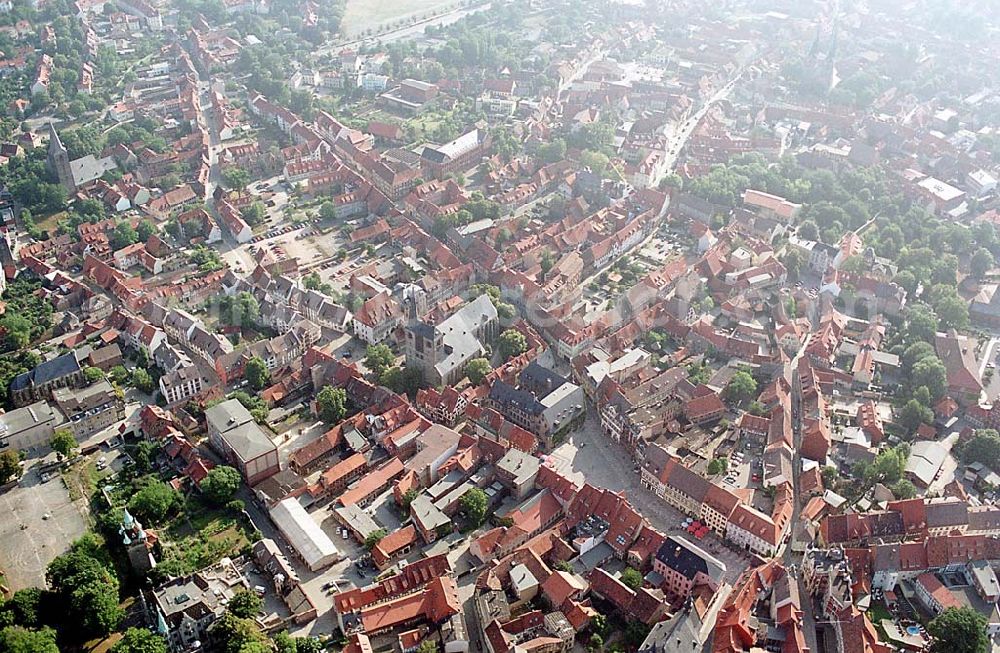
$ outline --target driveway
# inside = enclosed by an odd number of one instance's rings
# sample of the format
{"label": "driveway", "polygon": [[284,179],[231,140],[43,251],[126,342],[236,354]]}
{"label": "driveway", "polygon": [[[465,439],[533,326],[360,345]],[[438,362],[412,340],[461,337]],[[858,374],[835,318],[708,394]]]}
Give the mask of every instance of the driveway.
{"label": "driveway", "polygon": [[45,569],[54,558],[66,552],[72,542],[84,534],[88,524],[77,507],[71,500],[67,489],[59,475],[46,482],[42,482],[35,468],[27,469],[18,486],[0,495],[0,543],[0,569],[5,574],[7,586],[13,591],[28,587],[45,587]]}

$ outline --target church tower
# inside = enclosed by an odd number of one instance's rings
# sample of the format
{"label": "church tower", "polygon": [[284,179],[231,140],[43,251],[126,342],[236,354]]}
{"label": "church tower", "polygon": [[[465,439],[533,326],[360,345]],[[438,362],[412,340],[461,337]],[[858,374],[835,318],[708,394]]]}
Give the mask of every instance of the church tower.
{"label": "church tower", "polygon": [[126,508],[123,513],[123,517],[119,531],[133,569],[141,575],[156,567],[156,562],[150,551],[157,539],[152,532],[144,530],[140,522],[133,517]]}
{"label": "church tower", "polygon": [[59,183],[67,190],[67,193],[72,193],[75,189],[75,184],[71,169],[68,152],[58,135],[52,123],[49,124],[48,165],[51,170],[57,175]]}

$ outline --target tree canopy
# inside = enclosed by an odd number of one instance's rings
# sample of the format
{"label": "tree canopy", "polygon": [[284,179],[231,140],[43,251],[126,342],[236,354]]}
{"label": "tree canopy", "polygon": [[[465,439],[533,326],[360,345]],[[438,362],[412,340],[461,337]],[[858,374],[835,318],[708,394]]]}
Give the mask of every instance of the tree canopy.
{"label": "tree canopy", "polygon": [[222,465],[214,468],[209,471],[199,485],[199,487],[207,498],[212,502],[218,505],[222,505],[231,500],[238,489],[242,480],[240,472],[233,467]]}
{"label": "tree canopy", "polygon": [[485,492],[478,488],[473,488],[464,493],[459,501],[459,505],[462,512],[475,526],[481,525],[485,517],[489,502]]}
{"label": "tree canopy", "polygon": [[18,454],[14,451],[8,450],[0,453],[0,485],[4,484],[12,479],[21,477],[22,469],[19,464],[19,459]]}
{"label": "tree canopy", "polygon": [[395,362],[395,356],[389,346],[385,344],[367,345],[365,361],[365,366],[374,374],[376,378],[381,376],[385,370],[392,366]]}
{"label": "tree canopy", "polygon": [[995,429],[980,429],[975,432],[972,438],[958,447],[961,460],[967,464],[978,462],[988,467],[994,471],[1000,473],[1000,435]]}
{"label": "tree canopy", "polygon": [[77,447],[77,442],[73,434],[69,429],[64,428],[62,429],[57,429],[49,443],[52,449],[63,456],[68,458]]}
{"label": "tree canopy", "polygon": [[932,653],[987,653],[990,649],[990,642],[986,632],[987,619],[973,608],[963,607],[959,608],[949,608],[932,620],[927,627],[927,631],[933,638],[931,649]]}
{"label": "tree canopy", "polygon": [[317,395],[316,401],[319,417],[325,422],[332,424],[340,422],[347,414],[346,404],[347,400],[346,391],[342,388],[335,388],[331,386],[324,386]]}
{"label": "tree canopy", "polygon": [[263,606],[263,599],[254,592],[247,590],[241,590],[235,594],[229,602],[228,609],[233,615],[243,618],[252,618],[260,612]]}
{"label": "tree canopy", "polygon": [[105,635],[116,628],[124,616],[119,604],[119,581],[104,564],[81,547],[75,547],[65,554],[54,559],[47,568],[46,576],[49,586],[59,599],[65,611],[65,622],[72,623],[83,635],[96,636]]}
{"label": "tree canopy", "polygon": [[111,653],[167,653],[168,650],[166,642],[162,636],[145,628],[130,627],[125,632],[123,636],[111,649]]}
{"label": "tree canopy", "polygon": [[161,523],[171,510],[177,506],[180,498],[176,491],[167,483],[153,478],[146,478],[142,487],[130,499],[128,503],[129,510],[139,518],[153,524]]}
{"label": "tree canopy", "polygon": [[466,366],[466,374],[473,385],[479,385],[483,380],[492,370],[492,368],[488,360],[480,357],[481,358],[475,358],[469,361]]}
{"label": "tree canopy", "polygon": [[734,402],[741,403],[757,396],[757,382],[750,373],[744,370],[740,370],[733,374],[725,389],[724,393],[727,399]]}
{"label": "tree canopy", "polygon": [[264,360],[258,356],[253,356],[246,362],[244,373],[245,378],[251,388],[258,391],[264,389],[267,385],[270,379],[270,373]]}
{"label": "tree canopy", "polygon": [[498,343],[498,351],[502,360],[506,361],[527,351],[528,346],[526,337],[521,332],[514,329],[507,329],[500,335]]}

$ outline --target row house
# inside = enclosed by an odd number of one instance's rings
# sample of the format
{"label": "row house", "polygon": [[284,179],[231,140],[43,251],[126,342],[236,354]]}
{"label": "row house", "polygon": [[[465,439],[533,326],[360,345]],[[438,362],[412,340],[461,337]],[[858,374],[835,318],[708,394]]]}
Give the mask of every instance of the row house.
{"label": "row house", "polygon": [[714,532],[751,552],[767,557],[774,555],[784,542],[791,516],[790,482],[776,488],[775,506],[771,515],[766,515],[746,505],[725,489],[715,485],[686,467],[677,459],[658,447],[652,447],[647,450],[647,460],[641,471],[641,481],[643,486],[683,513],[703,520]]}

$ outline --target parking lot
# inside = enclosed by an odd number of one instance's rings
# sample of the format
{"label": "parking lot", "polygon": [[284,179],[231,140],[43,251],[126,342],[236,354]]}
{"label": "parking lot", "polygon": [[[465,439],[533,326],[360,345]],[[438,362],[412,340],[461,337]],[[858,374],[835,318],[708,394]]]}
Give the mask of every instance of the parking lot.
{"label": "parking lot", "polygon": [[70,498],[68,490],[58,475],[43,483],[35,467],[26,471],[18,486],[0,495],[0,513],[4,514],[0,522],[0,566],[6,577],[6,584],[12,590],[33,586],[44,587],[45,569],[52,559],[65,552],[71,543],[85,532],[88,524],[82,513]]}

